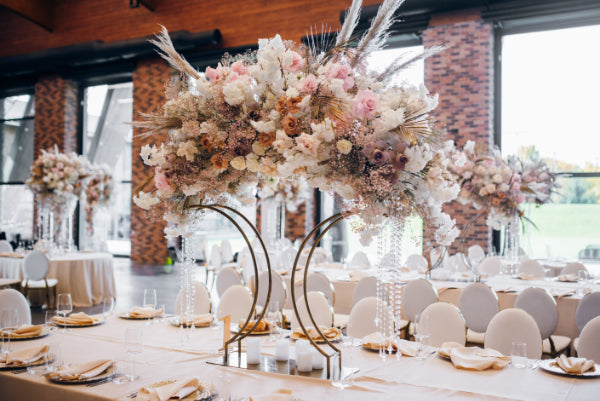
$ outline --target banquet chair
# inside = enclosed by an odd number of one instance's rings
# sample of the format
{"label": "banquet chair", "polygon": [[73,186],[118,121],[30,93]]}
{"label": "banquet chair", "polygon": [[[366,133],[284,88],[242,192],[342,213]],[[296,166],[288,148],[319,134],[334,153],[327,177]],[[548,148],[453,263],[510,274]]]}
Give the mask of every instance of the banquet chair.
{"label": "banquet chair", "polygon": [[[327,298],[332,306],[335,305],[335,293],[334,288],[331,282],[324,274],[318,272],[308,273],[307,280],[307,292],[312,291],[319,291],[323,293]],[[301,278],[296,280],[295,284],[295,288],[296,294],[303,294],[303,279]]]}
{"label": "banquet chair", "polygon": [[13,248],[11,244],[6,240],[0,240],[0,252],[4,253],[7,252],[12,252],[13,250]]}
{"label": "banquet chair", "polygon": [[228,288],[235,285],[243,285],[242,279],[240,275],[236,269],[232,267],[224,267],[217,272],[215,282],[217,294],[220,298]]}
{"label": "banquet chair", "polygon": [[466,326],[465,321],[461,313],[457,307],[449,303],[443,302],[435,302],[426,307],[420,315],[420,325],[425,319],[427,322],[427,332],[430,337],[430,341],[429,345],[436,347],[440,346],[445,342],[455,342],[464,346],[466,342]]}
{"label": "banquet chair", "polygon": [[511,355],[512,342],[521,342],[526,344],[527,357],[531,359],[540,359],[542,355],[542,339],[539,328],[534,318],[525,311],[517,308],[508,308],[501,311],[492,318],[488,326],[485,336],[484,347],[494,349],[507,356]]}
{"label": "banquet chair", "polygon": [[[334,315],[333,308],[325,295],[319,291],[311,291],[307,293],[310,309],[317,325],[328,327],[333,327],[334,323]],[[296,301],[296,306],[301,319],[305,327],[312,327],[313,325],[306,308],[304,294]],[[300,328],[297,317],[293,311],[289,317],[292,331],[293,330]]]}
{"label": "banquet chair", "polygon": [[598,363],[600,360],[600,316],[597,316],[586,324],[581,332],[578,350],[578,356],[593,360]]}
{"label": "banquet chair", "polygon": [[556,335],[551,334],[556,330],[558,322],[558,311],[555,299],[547,292],[543,289],[539,288],[527,288],[520,293],[515,300],[514,307],[524,310],[532,316],[538,325],[543,342],[543,353],[554,357],[566,350],[569,346],[571,341],[569,337]]}
{"label": "banquet chair", "polygon": [[220,249],[221,255],[221,263],[223,264],[227,264],[235,262],[233,261],[234,257],[230,241],[226,239],[222,240]]}
{"label": "banquet chair", "polygon": [[380,261],[381,266],[387,268],[394,268],[394,255],[391,253],[385,253],[387,254],[383,255]]}
{"label": "banquet chair", "polygon": [[[600,292],[594,292],[586,295],[581,299],[576,309],[575,317],[576,325],[580,333],[588,322],[600,315]],[[578,345],[580,340],[579,336],[573,340],[572,346],[573,354],[577,354],[578,350]]]}
{"label": "banquet chair", "polygon": [[[378,305],[381,301],[374,297],[367,297],[362,299],[354,305],[350,313],[349,319],[346,332],[348,336],[360,339],[370,334],[378,331],[376,320]],[[385,322],[391,321],[394,322],[394,317],[387,304],[383,302],[382,309],[385,317],[386,315]]]}
{"label": "banquet chair", "polygon": [[368,258],[365,252],[361,251],[357,251],[353,256],[350,261],[349,264],[350,267],[359,268],[368,268],[370,267],[370,263]]}
{"label": "banquet chair", "polygon": [[[414,322],[417,316],[422,313],[427,306],[438,301],[438,294],[437,292],[430,282],[422,278],[420,278],[408,282],[403,288],[401,301],[403,311],[409,322]],[[405,330],[405,338],[409,337],[411,323],[408,323]]]}
{"label": "banquet chair", "polygon": [[535,260],[531,259],[527,259],[522,261],[521,261],[518,267],[517,272],[519,274],[527,274],[536,277],[542,278],[544,275],[544,270],[540,263]]}
{"label": "banquet chair", "polygon": [[252,278],[254,274],[254,267],[252,262],[252,258],[248,247],[244,247],[238,254],[238,264],[240,267],[242,277],[245,283],[250,283]]}
{"label": "banquet chair", "polygon": [[476,344],[483,344],[484,340],[484,335],[490,321],[499,311],[499,303],[497,295],[490,287],[482,283],[472,283],[462,289],[459,298],[459,308],[465,320],[467,327],[467,343]]}
{"label": "banquet chair", "polygon": [[423,256],[419,254],[415,254],[408,256],[408,257],[406,261],[406,266],[411,270],[415,270],[420,272],[424,272],[427,271],[428,264],[427,259]]}
{"label": "banquet chair", "polygon": [[208,286],[209,280],[209,276],[212,276],[212,280],[210,285],[210,289],[213,290],[215,286],[216,275],[221,265],[221,255],[219,246],[217,244],[213,244],[211,248],[210,254],[208,254],[206,262],[206,283]]}
{"label": "banquet chair", "polygon": [[44,288],[46,292],[46,305],[49,309],[54,304],[50,302],[50,289],[53,288],[54,303],[56,302],[57,296],[57,279],[49,278],[46,277],[49,269],[49,260],[46,255],[42,252],[34,250],[25,257],[23,263],[23,275],[24,279],[21,284],[26,298],[30,289],[37,289]]}
{"label": "banquet chair", "polygon": [[578,262],[572,262],[570,263],[569,263],[561,270],[560,275],[573,275],[577,276],[578,272],[582,270],[586,271],[587,273],[587,269],[582,263]]}
{"label": "banquet chair", "polygon": [[470,246],[467,251],[467,255],[471,261],[475,263],[479,263],[486,257],[484,249],[479,245],[477,244]]}
{"label": "banquet chair", "polygon": [[19,325],[26,324],[31,324],[31,312],[28,301],[24,295],[18,291],[14,289],[6,289],[0,290],[0,309],[11,309],[13,308],[17,310],[19,319]]}
{"label": "banquet chair", "polygon": [[[194,281],[194,307],[193,314],[198,315],[212,312],[212,304],[209,292],[205,284],[199,281]],[[177,315],[181,315],[185,312],[183,309],[183,290],[180,290],[177,296],[176,301],[176,306],[175,310]]]}
{"label": "banquet chair", "polygon": [[281,252],[279,260],[279,267],[280,269],[284,269],[287,271],[291,271],[293,267],[297,252],[295,248],[291,247],[287,247]]}
{"label": "banquet chair", "polygon": [[[377,278],[373,276],[368,276],[361,279],[356,285],[353,292],[353,305],[357,304],[361,299],[368,297],[377,297]],[[387,300],[387,295],[383,298]]]}
{"label": "banquet chair", "polygon": [[499,275],[501,271],[501,263],[500,258],[496,256],[487,257],[483,260],[479,266],[479,272],[484,273],[488,275]]}
{"label": "banquet chair", "polygon": [[221,319],[230,314],[232,323],[237,323],[241,319],[246,319],[251,311],[253,301],[253,297],[249,289],[241,285],[235,285],[228,288],[220,299],[217,309],[217,319]]}
{"label": "banquet chair", "polygon": [[[271,306],[277,306],[277,310],[281,311],[287,299],[287,290],[286,285],[281,275],[274,271],[271,271],[271,275],[272,283],[270,300],[269,302]],[[264,271],[259,273],[258,278],[259,285],[258,294],[257,305],[263,307],[265,306],[268,292],[268,287],[269,271]],[[254,278],[250,281],[254,284]]]}

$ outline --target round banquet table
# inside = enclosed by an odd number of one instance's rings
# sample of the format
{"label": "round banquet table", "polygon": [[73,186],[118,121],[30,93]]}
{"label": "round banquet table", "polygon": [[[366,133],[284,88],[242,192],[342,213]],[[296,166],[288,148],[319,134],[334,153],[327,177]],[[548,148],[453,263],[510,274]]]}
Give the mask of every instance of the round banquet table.
{"label": "round banquet table", "polygon": [[[51,256],[47,278],[53,278],[58,280],[57,293],[71,293],[73,305],[77,307],[87,307],[101,303],[105,297],[116,297],[116,292],[113,267],[113,256],[108,253],[75,252]],[[12,257],[0,257],[0,278],[23,279],[22,267],[24,258]],[[39,294],[32,292],[33,303]]]}

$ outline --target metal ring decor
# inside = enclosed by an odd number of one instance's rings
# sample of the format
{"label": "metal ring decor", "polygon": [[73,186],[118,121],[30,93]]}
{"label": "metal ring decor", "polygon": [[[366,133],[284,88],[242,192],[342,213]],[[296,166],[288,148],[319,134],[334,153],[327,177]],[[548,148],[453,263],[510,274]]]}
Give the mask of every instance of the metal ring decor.
{"label": "metal ring decor", "polygon": [[[236,228],[242,235],[248,247],[252,258],[254,270],[254,288],[255,288],[252,306],[248,315],[244,323],[232,337],[224,343],[224,357],[223,361],[224,365],[228,365],[229,345],[236,341],[238,342],[238,360],[241,360],[241,349],[242,351],[241,341],[253,332],[263,318],[268,308],[271,296],[272,282],[270,261],[266,247],[256,227],[242,214],[233,208],[223,205],[214,204],[210,205],[199,204],[197,205],[185,205],[186,209],[195,210],[211,210],[227,218]],[[264,252],[269,274],[267,298],[263,310],[253,326],[246,332],[243,331],[248,325],[254,313],[258,298],[259,290],[258,270],[255,253],[247,235],[240,225],[226,212],[231,212],[245,221],[253,230]]]}
{"label": "metal ring decor", "polygon": [[[341,221],[353,213],[342,212],[328,218],[317,225],[304,239],[297,253],[294,263],[291,276],[291,282],[295,284],[295,275],[297,266],[302,252],[311,238],[315,237],[321,228],[325,227],[316,239],[309,252],[304,270],[303,287],[304,302],[309,316],[313,326],[324,341],[331,349],[338,353],[339,357],[339,373],[341,376],[342,368],[342,359],[341,350],[325,337],[316,323],[310,308],[308,301],[307,280],[310,263],[313,254],[324,235],[333,227]],[[304,324],[301,319],[296,303],[295,285],[291,286],[292,303],[296,317],[304,334],[316,349],[326,358],[327,364],[327,378],[331,378],[331,356],[321,347],[317,343],[309,334]]]}

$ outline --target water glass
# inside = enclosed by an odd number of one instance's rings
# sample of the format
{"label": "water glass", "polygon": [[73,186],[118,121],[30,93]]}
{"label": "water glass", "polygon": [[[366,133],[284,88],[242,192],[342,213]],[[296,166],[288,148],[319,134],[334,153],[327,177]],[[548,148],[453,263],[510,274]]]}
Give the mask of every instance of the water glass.
{"label": "water glass", "polygon": [[430,327],[429,316],[417,315],[415,319],[414,331],[414,335],[415,339],[419,345],[418,353],[415,359],[420,360],[427,359],[428,355],[427,348],[430,341]]}
{"label": "water glass", "polygon": [[527,356],[526,343],[522,342],[512,342],[511,349],[511,363],[513,367],[521,369],[527,367],[528,359],[527,361]]}
{"label": "water glass", "polygon": [[11,333],[19,327],[19,316],[17,308],[4,308],[0,313],[0,328],[3,333],[2,337],[3,341],[2,348],[2,353],[5,355],[11,351]]}
{"label": "water glass", "polygon": [[142,331],[141,327],[128,327],[125,331],[125,350],[128,355],[130,359],[130,373],[117,378],[113,381],[118,384],[137,380],[140,377],[135,374],[135,370],[136,364],[135,356],[143,351]]}
{"label": "water glass", "polygon": [[[57,313],[65,318],[72,312],[73,308],[71,294],[69,293],[58,293],[57,308]],[[69,331],[65,326],[61,332],[67,332]]]}
{"label": "water glass", "polygon": [[577,271],[578,284],[576,294],[579,297],[583,297],[585,294],[586,288],[586,284],[589,278],[589,276],[587,270],[583,269]]}
{"label": "water glass", "polygon": [[47,309],[45,312],[45,325],[50,331],[54,331],[56,329],[56,325],[54,319],[55,316],[57,316],[57,310],[55,309]]}
{"label": "water glass", "polygon": [[112,297],[107,297],[105,298],[104,298],[102,303],[104,320],[106,320],[113,315],[115,306],[115,299]]}
{"label": "water glass", "polygon": [[279,309],[279,303],[276,301],[274,305],[269,305],[269,308],[265,315],[265,319],[269,324],[270,333],[269,331],[269,342],[275,342],[278,337],[278,324],[281,320],[281,313]]}
{"label": "water glass", "polygon": [[156,307],[157,303],[157,297],[156,290],[154,289],[146,289],[144,290],[143,301],[143,307],[148,308],[154,309]]}

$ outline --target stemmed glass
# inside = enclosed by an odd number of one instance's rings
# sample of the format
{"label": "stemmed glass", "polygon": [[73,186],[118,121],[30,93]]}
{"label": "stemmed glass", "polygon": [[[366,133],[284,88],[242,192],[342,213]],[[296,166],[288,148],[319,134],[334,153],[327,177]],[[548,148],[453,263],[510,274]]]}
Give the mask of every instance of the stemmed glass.
{"label": "stemmed glass", "polygon": [[146,308],[153,309],[156,307],[157,303],[157,297],[156,290],[154,289],[146,289],[144,290],[143,301],[143,307]]}
{"label": "stemmed glass", "polygon": [[[65,318],[72,312],[73,308],[71,294],[69,293],[58,293],[57,309],[57,313],[64,318]],[[68,328],[64,325],[62,332],[69,332]]]}
{"label": "stemmed glass", "polygon": [[2,330],[2,336],[3,342],[2,353],[5,355],[11,351],[11,333],[18,328],[19,324],[19,316],[17,308],[3,308],[0,314],[0,326]]}
{"label": "stemmed glass", "polygon": [[414,358],[417,360],[423,360],[428,358],[428,354],[426,349],[429,343],[430,336],[429,317],[421,315],[417,315],[415,320],[414,333],[415,340],[419,343],[418,355]]}
{"label": "stemmed glass", "polygon": [[103,305],[103,314],[104,320],[106,320],[110,317],[111,317],[114,312],[115,304],[115,299],[112,297],[107,297],[103,299],[102,307]]}
{"label": "stemmed glass", "polygon": [[121,376],[113,381],[118,384],[137,380],[140,376],[136,376],[135,371],[136,362],[135,357],[136,354],[140,354],[143,350],[142,331],[141,327],[130,327],[126,328],[125,335],[125,349],[130,358],[131,365],[131,369],[129,374]]}
{"label": "stemmed glass", "polygon": [[47,330],[53,331],[56,329],[56,325],[54,319],[53,319],[57,314],[57,310],[55,309],[47,309],[45,312],[45,326],[49,329]]}
{"label": "stemmed glass", "polygon": [[281,313],[279,309],[279,303],[275,301],[274,305],[270,304],[267,311],[265,315],[266,320],[269,324],[269,341],[274,342],[278,337],[279,330],[278,329],[278,324],[281,320]]}
{"label": "stemmed glass", "polygon": [[[344,389],[350,387],[354,384],[354,375],[355,371],[353,367],[354,353],[354,346],[344,347],[344,351],[342,359],[341,371],[337,372],[334,372],[334,376],[331,381],[331,384],[338,389],[336,400],[343,401],[345,397]],[[339,362],[335,359],[340,358],[339,352],[334,359],[334,366],[339,366]]]}

